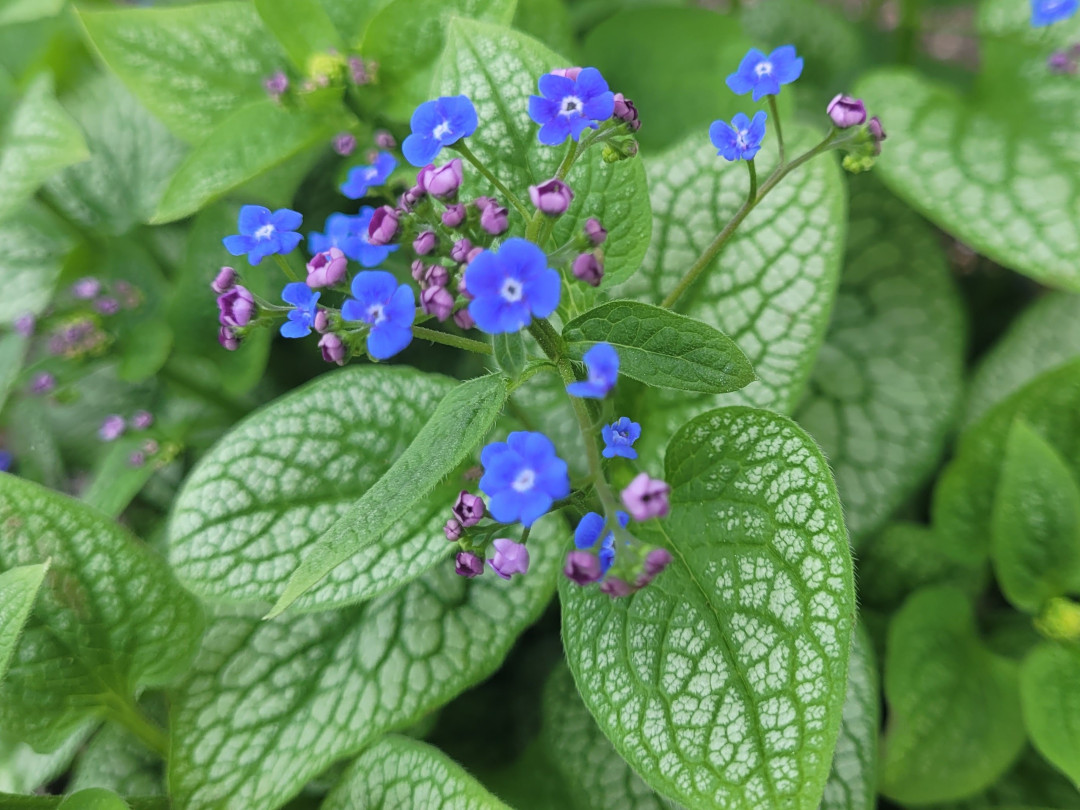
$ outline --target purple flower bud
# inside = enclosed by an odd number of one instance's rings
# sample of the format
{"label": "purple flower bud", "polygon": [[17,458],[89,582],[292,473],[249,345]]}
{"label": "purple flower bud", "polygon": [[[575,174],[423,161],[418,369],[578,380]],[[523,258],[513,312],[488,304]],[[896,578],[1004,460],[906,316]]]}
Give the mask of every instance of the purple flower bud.
{"label": "purple flower bud", "polygon": [[827,114],[838,128],[847,128],[859,125],[866,121],[866,109],[862,100],[838,93],[830,102],[827,107]]}
{"label": "purple flower bud", "polygon": [[426,195],[424,191],[418,186],[413,186],[400,196],[399,200],[400,208],[406,212],[412,212],[416,206]]}
{"label": "purple flower bud", "polygon": [[867,129],[874,142],[875,149],[874,154],[879,155],[881,151],[881,142],[885,140],[887,136],[878,117],[874,115],[867,124]]}
{"label": "purple flower bud", "polygon": [[428,267],[423,277],[422,282],[424,287],[445,287],[449,282],[449,273],[447,269],[440,265],[433,265]]}
{"label": "purple flower bud", "polygon": [[613,117],[626,123],[631,132],[637,132],[640,128],[641,124],[636,107],[632,101],[628,99],[621,93],[614,94],[614,110]]}
{"label": "purple flower bud", "polygon": [[618,578],[610,577],[600,584],[600,591],[610,596],[617,598],[628,596],[634,592],[635,588],[628,583]]}
{"label": "purple flower bud", "polygon": [[385,130],[379,130],[375,133],[374,142],[377,148],[384,150],[393,150],[397,145],[396,140],[391,133]]}
{"label": "purple flower bud", "polygon": [[374,70],[374,63],[371,63],[371,69],[369,73],[369,66],[365,64],[364,60],[358,56],[350,56],[347,61],[349,73],[352,82],[358,86],[366,85],[372,81]]}
{"label": "purple flower bud", "polygon": [[115,414],[111,414],[104,419],[99,429],[98,434],[102,441],[110,442],[120,437],[123,433],[126,427],[125,420],[120,416]]}
{"label": "purple flower bud", "polygon": [[467,211],[465,205],[458,203],[448,206],[441,216],[442,223],[449,228],[458,228],[465,220]]}
{"label": "purple flower bud", "polygon": [[84,277],[73,284],[71,288],[71,292],[74,297],[81,300],[88,300],[94,298],[100,292],[101,286],[100,282],[96,278],[90,277]]}
{"label": "purple flower bud", "polygon": [[455,558],[455,573],[466,578],[473,578],[482,574],[484,570],[483,561],[480,557],[471,552],[462,551],[457,554]]}
{"label": "purple flower bud", "polygon": [[120,309],[120,304],[116,299],[110,296],[104,296],[94,301],[94,308],[101,314],[107,316],[115,315]]}
{"label": "purple flower bud", "polygon": [[450,256],[453,261],[460,263],[465,263],[469,253],[473,247],[471,241],[467,238],[462,238],[454,243],[451,249]]}
{"label": "purple flower bud", "polygon": [[289,89],[289,80],[285,73],[279,70],[264,80],[264,87],[269,95],[275,100],[279,100],[282,95]]}
{"label": "purple flower bud", "polygon": [[368,231],[369,240],[372,245],[388,245],[393,242],[399,231],[399,211],[387,205],[376,209],[370,221]]}
{"label": "purple flower bud", "polygon": [[672,556],[668,550],[663,548],[653,548],[646,556],[643,566],[642,574],[638,578],[636,584],[638,588],[643,587],[653,581],[667,566],[672,560]]}
{"label": "purple flower bud", "polygon": [[607,232],[597,218],[588,218],[584,226],[584,230],[587,237],[594,246],[599,246],[603,244],[607,237]]}
{"label": "purple flower bud", "polygon": [[1069,75],[1077,72],[1077,64],[1072,60],[1067,52],[1063,51],[1054,51],[1047,59],[1047,66],[1050,72],[1061,75]]}
{"label": "purple flower bud", "polygon": [[145,430],[152,426],[154,419],[152,414],[146,410],[138,410],[132,415],[131,422],[132,428],[136,430]]}
{"label": "purple flower bud", "polygon": [[429,266],[420,259],[415,259],[411,265],[411,274],[415,281],[419,283],[423,283],[423,280],[426,276]]}
{"label": "purple flower bud", "polygon": [[466,306],[454,313],[453,318],[456,325],[463,330],[467,330],[471,329],[475,326],[475,322],[468,310]]}
{"label": "purple flower bud", "polygon": [[426,192],[439,199],[451,199],[455,198],[463,181],[463,167],[461,158],[455,158],[446,164],[437,168],[432,164],[427,165],[417,174],[417,185]]}
{"label": "purple flower bud", "polygon": [[560,76],[571,80],[576,81],[583,68],[579,67],[570,67],[566,68],[553,69],[549,72],[553,75]]}
{"label": "purple flower bud", "polygon": [[466,257],[466,264],[470,263],[479,255],[484,252],[484,247],[476,246],[471,249]]}
{"label": "purple flower bud", "polygon": [[219,328],[218,338],[219,344],[227,350],[232,351],[237,350],[240,344],[240,340],[236,333],[231,327],[225,326]]}
{"label": "purple flower bud", "polygon": [[231,267],[227,266],[223,266],[218,273],[210,286],[215,293],[220,295],[226,292],[236,285],[237,277],[237,272]]}
{"label": "purple flower bud", "polygon": [[309,288],[314,289],[333,286],[339,283],[345,278],[347,269],[347,258],[341,250],[332,246],[328,250],[318,253],[307,262],[307,274],[306,283]]}
{"label": "purple flower bud", "polygon": [[413,248],[417,255],[426,255],[432,252],[435,248],[437,244],[437,238],[435,233],[429,230],[425,230],[418,235],[413,243]]}
{"label": "purple flower bud", "polygon": [[664,517],[670,512],[669,496],[671,487],[665,482],[658,479],[652,479],[647,473],[641,472],[631,482],[621,493],[622,502],[634,520],[640,522],[656,517]]}
{"label": "purple flower bud", "polygon": [[584,550],[576,550],[568,552],[563,572],[569,579],[579,585],[586,585],[597,581],[601,578],[600,561],[596,556]]}
{"label": "purple flower bud", "polygon": [[333,139],[332,144],[334,150],[338,155],[345,156],[351,155],[355,149],[357,144],[355,136],[347,132],[338,133]]}
{"label": "purple flower bud", "polygon": [[559,216],[567,211],[574,195],[571,189],[561,180],[557,178],[553,178],[538,185],[529,187],[529,193],[531,201],[536,208],[548,216]]}
{"label": "purple flower bud", "polygon": [[338,335],[332,332],[321,335],[318,345],[324,361],[330,363],[335,363],[340,366],[344,365],[346,361],[348,352],[346,345]]}
{"label": "purple flower bud", "polygon": [[497,205],[497,202],[493,197],[481,196],[473,199],[473,204],[477,209],[478,211],[482,212],[492,205]]}
{"label": "purple flower bud", "polygon": [[152,439],[148,439],[143,443],[142,448],[145,453],[149,455],[157,454],[159,447],[158,442]]}
{"label": "purple flower bud", "polygon": [[435,316],[440,322],[446,320],[452,313],[454,302],[454,296],[443,286],[431,286],[421,292],[420,305],[424,313]]}
{"label": "purple flower bud", "polygon": [[485,503],[482,497],[470,493],[466,490],[461,490],[452,509],[455,516],[465,528],[478,524],[485,514]]}
{"label": "purple flower bud", "polygon": [[145,464],[146,460],[145,454],[141,451],[136,450],[132,452],[128,457],[128,466],[135,468],[140,468]]}
{"label": "purple flower bud", "polygon": [[455,519],[449,519],[444,527],[444,533],[447,539],[452,542],[457,542],[462,535],[462,527],[459,521]]}
{"label": "purple flower bud", "polygon": [[222,326],[241,327],[247,325],[251,320],[255,311],[255,305],[253,296],[244,286],[238,285],[218,297],[217,301],[219,308],[219,321]]}
{"label": "purple flower bud", "polygon": [[13,323],[13,328],[15,332],[23,337],[30,337],[33,333],[36,322],[35,316],[30,311],[17,316]]}
{"label": "purple flower bud", "polygon": [[470,301],[474,299],[474,297],[467,287],[465,276],[463,273],[458,282],[458,291],[459,295],[463,296],[466,300]]}
{"label": "purple flower bud", "polygon": [[577,256],[572,264],[572,274],[578,279],[595,287],[599,286],[604,275],[604,266],[594,251]]}
{"label": "purple flower bud", "polygon": [[327,331],[329,324],[329,317],[327,311],[323,309],[318,309],[313,320],[313,328],[321,334]]}
{"label": "purple flower bud", "polygon": [[481,227],[488,233],[492,235],[499,235],[505,232],[508,228],[508,212],[506,208],[496,203],[485,207],[481,213],[480,222]]}
{"label": "purple flower bud", "polygon": [[40,372],[33,377],[30,388],[32,393],[38,395],[49,393],[55,388],[55,379],[54,375],[48,372]]}
{"label": "purple flower bud", "polygon": [[488,561],[495,573],[504,579],[510,579],[513,574],[526,574],[529,566],[529,553],[525,545],[518,543],[506,538],[498,538],[493,541],[495,552],[494,557]]}

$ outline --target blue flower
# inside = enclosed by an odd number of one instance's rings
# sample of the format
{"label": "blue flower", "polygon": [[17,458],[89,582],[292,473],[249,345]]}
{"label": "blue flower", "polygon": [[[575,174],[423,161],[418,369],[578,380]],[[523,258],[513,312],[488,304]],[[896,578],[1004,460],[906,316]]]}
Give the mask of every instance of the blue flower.
{"label": "blue flower", "polygon": [[408,285],[400,284],[391,273],[384,271],[362,271],[355,276],[351,285],[352,298],[346,300],[341,307],[342,318],[346,321],[362,321],[371,325],[367,340],[367,350],[372,357],[378,360],[388,359],[403,350],[412,341],[412,327],[415,317],[415,299]]}
{"label": "blue flower", "polygon": [[403,141],[402,150],[405,157],[413,166],[422,167],[432,162],[442,148],[470,135],[476,130],[478,122],[476,110],[469,98],[464,95],[443,97],[421,104],[413,113],[410,123],[412,133]]}
{"label": "blue flower", "polygon": [[641,437],[641,424],[632,421],[627,417],[621,417],[613,423],[602,428],[602,437],[606,445],[602,452],[603,456],[607,458],[621,457],[629,459],[636,459],[639,455],[632,445]]}
{"label": "blue flower", "polygon": [[541,96],[529,96],[529,114],[533,121],[541,125],[538,137],[541,143],[548,145],[560,145],[569,136],[578,141],[585,128],[598,128],[598,122],[609,119],[614,113],[614,94],[598,70],[592,67],[581,70],[575,79],[553,73],[544,74],[537,82]]}
{"label": "blue flower", "polygon": [[566,388],[568,394],[576,397],[602,399],[613,388],[617,380],[619,365],[619,356],[615,349],[608,343],[598,343],[585,353],[583,358],[587,369],[587,380],[570,383]]}
{"label": "blue flower", "polygon": [[300,338],[308,336],[312,330],[317,308],[317,303],[322,293],[312,291],[305,283],[299,282],[286,284],[282,292],[282,299],[295,307],[287,313],[287,321],[281,325],[280,330],[281,335],[288,338]]}
{"label": "blue flower", "polygon": [[1031,24],[1035,27],[1046,26],[1072,17],[1080,7],[1080,0],[1031,0]]}
{"label": "blue flower", "polygon": [[804,59],[797,57],[795,47],[789,44],[775,49],[767,56],[758,49],[752,48],[741,61],[737,71],[727,77],[726,82],[730,89],[738,95],[753,91],[753,101],[758,101],[765,96],[778,94],[781,85],[793,82],[801,76]]}
{"label": "blue flower", "polygon": [[308,248],[313,256],[335,247],[342,251],[348,258],[359,263],[365,267],[376,267],[386,260],[389,254],[399,249],[399,245],[374,245],[370,243],[368,228],[375,209],[370,206],[363,206],[357,216],[349,216],[342,213],[331,214],[326,220],[325,233],[312,232],[308,238]]}
{"label": "blue flower", "polygon": [[765,132],[767,114],[763,111],[757,111],[751,121],[744,113],[738,113],[734,116],[730,125],[722,120],[714,121],[709,128],[710,140],[717,149],[719,155],[730,161],[743,159],[748,160],[754,158],[760,149]]}
{"label": "blue flower", "polygon": [[557,308],[561,291],[561,278],[558,272],[548,266],[547,257],[541,249],[531,242],[521,238],[511,238],[504,241],[498,251],[483,251],[468,265],[465,275],[466,288],[474,298],[469,305],[468,312],[482,331],[492,334],[516,332],[532,323],[532,317],[547,317]]}
{"label": "blue flower", "polygon": [[493,518],[502,523],[520,522],[527,528],[550,509],[555,500],[568,496],[570,492],[567,464],[557,457],[554,445],[546,436],[537,432],[516,431],[509,434],[506,442],[494,442],[484,448],[480,457],[485,472],[479,482],[479,488],[489,496],[489,511]]}
{"label": "blue flower", "polygon": [[[574,540],[576,548],[584,550],[591,549],[595,547],[605,526],[605,520],[601,515],[595,512],[589,512],[580,521],[575,531]],[[600,543],[600,548],[598,554],[601,576],[607,573],[613,563],[615,554],[614,541],[614,533],[609,530]],[[619,509],[616,514],[620,525],[625,528],[629,521],[629,514]]]}
{"label": "blue flower", "polygon": [[302,214],[288,209],[282,209],[272,212],[264,206],[244,205],[240,211],[238,221],[239,234],[225,237],[222,242],[230,254],[236,256],[247,254],[250,265],[257,265],[267,256],[274,254],[286,254],[295,249],[303,237],[296,231],[302,223]]}
{"label": "blue flower", "polygon": [[357,166],[349,170],[346,182],[341,187],[342,194],[350,199],[359,199],[365,196],[370,188],[383,184],[398,165],[396,159],[390,154],[386,152],[380,152],[372,165]]}

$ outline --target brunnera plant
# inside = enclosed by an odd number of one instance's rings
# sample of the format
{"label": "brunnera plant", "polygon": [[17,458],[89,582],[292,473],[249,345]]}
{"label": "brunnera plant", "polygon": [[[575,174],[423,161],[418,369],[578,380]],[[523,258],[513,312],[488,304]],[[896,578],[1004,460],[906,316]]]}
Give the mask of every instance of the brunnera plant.
{"label": "brunnera plant", "polygon": [[[881,796],[900,806],[1080,806],[1080,702],[1080,455],[1080,348],[1073,297],[1061,292],[1034,305],[980,361],[952,458],[941,467],[946,441],[963,414],[965,312],[938,235],[916,210],[989,257],[1042,282],[1073,288],[1069,183],[1044,163],[1077,164],[1071,143],[1051,135],[1074,117],[1077,25],[1075,0],[986,0],[979,13],[989,74],[1039,75],[1036,132],[1014,128],[998,97],[963,99],[905,68],[880,67],[858,82],[861,98],[834,91],[829,54],[800,43],[813,24],[842,40],[840,18],[793,0],[785,23],[760,6],[740,11],[745,30],[704,9],[642,8],[593,22],[575,61],[553,49],[572,30],[563,4],[504,0],[229,0],[156,9],[0,10],[0,25],[64,17],[108,68],[58,94],[48,73],[0,90],[16,102],[0,136],[0,229],[46,279],[13,287],[0,352],[6,446],[0,498],[0,807],[121,808],[764,808],[870,810]],[[682,109],[650,145],[649,103],[669,92],[648,66],[621,88],[622,42],[651,33],[720,53],[716,77],[686,77],[717,110]],[[995,177],[940,178],[967,159],[971,140],[1029,156]],[[1038,176],[1057,203],[1041,215],[1026,204]],[[1017,241],[1028,232],[1044,234],[1038,251]]]}

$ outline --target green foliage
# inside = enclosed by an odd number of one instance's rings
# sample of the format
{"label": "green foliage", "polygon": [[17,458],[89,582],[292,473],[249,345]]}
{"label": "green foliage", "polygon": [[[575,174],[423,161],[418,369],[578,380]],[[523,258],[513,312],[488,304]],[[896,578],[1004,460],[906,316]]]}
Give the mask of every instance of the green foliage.
{"label": "green foliage", "polygon": [[1080,789],[1080,692],[1076,689],[1080,679],[1080,651],[1073,647],[1043,643],[1031,651],[1023,663],[1020,673],[1020,690],[1024,721],[1035,747]]}
{"label": "green foliage", "polygon": [[48,568],[48,561],[40,564],[15,567],[0,574],[0,681],[2,681],[14,654],[19,637],[28,618]]}
{"label": "green foliage", "polygon": [[159,758],[120,727],[106,723],[89,741],[81,753],[73,771],[69,792],[92,787],[106,788],[125,796],[151,796],[164,794],[163,765]]}
{"label": "green foliage", "polygon": [[500,370],[512,380],[519,379],[528,359],[524,338],[521,332],[492,335],[492,346],[494,358]]}
{"label": "green foliage", "polygon": [[821,810],[872,810],[876,805],[878,759],[878,735],[880,723],[880,695],[877,666],[872,646],[864,627],[859,625],[853,633],[847,680],[847,695],[844,703],[839,736],[833,758],[832,767],[821,804]]}
{"label": "green foliage", "polygon": [[296,68],[304,73],[308,72],[310,59],[317,54],[332,51],[341,52],[345,46],[329,16],[317,0],[255,0],[254,4],[259,16],[280,44]]}

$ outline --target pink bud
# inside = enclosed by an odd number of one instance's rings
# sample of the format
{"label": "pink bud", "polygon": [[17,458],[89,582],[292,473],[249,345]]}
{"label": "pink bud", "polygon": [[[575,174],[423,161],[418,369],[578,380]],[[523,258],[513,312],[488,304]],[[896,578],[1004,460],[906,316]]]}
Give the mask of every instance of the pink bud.
{"label": "pink bud", "polygon": [[454,297],[444,286],[430,286],[421,293],[420,300],[421,309],[427,314],[435,316],[440,322],[446,320],[453,311]]}
{"label": "pink bud", "polygon": [[838,94],[830,102],[827,107],[827,113],[835,125],[840,128],[847,128],[859,125],[866,121],[866,111],[864,103],[860,100],[843,94]]}
{"label": "pink bud", "polygon": [[212,290],[219,295],[224,293],[233,287],[236,283],[237,277],[237,273],[232,267],[224,266],[219,271],[211,285]]}
{"label": "pink bud", "polygon": [[531,201],[536,208],[548,216],[558,216],[566,212],[574,196],[572,191],[561,179],[553,178],[538,185],[528,187]]}
{"label": "pink bud", "polygon": [[393,242],[399,231],[399,212],[391,206],[385,205],[376,209],[369,224],[368,233],[370,243],[374,245],[388,245]]}
{"label": "pink bud", "polygon": [[432,252],[435,248],[437,244],[437,238],[435,233],[429,230],[425,230],[418,235],[413,243],[413,248],[417,255],[423,256]]}
{"label": "pink bud", "polygon": [[340,337],[334,333],[325,333],[320,339],[318,343],[324,362],[335,363],[340,366],[344,365],[346,361],[348,353],[347,347]]}
{"label": "pink bud", "polygon": [[334,246],[325,251],[317,254],[307,263],[307,275],[306,282],[309,287],[313,289],[333,286],[339,283],[345,278],[347,267],[347,259],[342,251]]}
{"label": "pink bud", "polygon": [[488,561],[495,573],[504,579],[510,579],[513,574],[523,574],[527,573],[530,561],[528,549],[524,545],[505,538],[498,538],[493,541],[495,552],[494,557]]}
{"label": "pink bud", "polygon": [[604,269],[601,262],[594,252],[580,254],[572,263],[572,274],[578,279],[596,287],[601,283],[604,275]]}
{"label": "pink bud", "polygon": [[637,475],[621,493],[622,502],[634,520],[640,522],[656,517],[664,517],[670,512],[669,496],[671,487],[665,482],[658,479],[652,479],[647,473],[643,472]]}
{"label": "pink bud", "polygon": [[455,312],[453,316],[453,320],[458,327],[466,331],[475,327],[475,322],[468,310],[468,308],[462,308]]}

